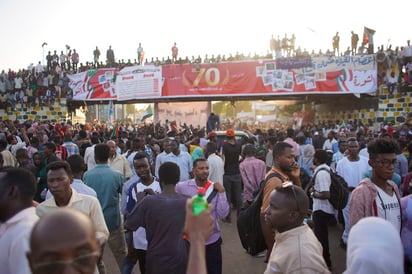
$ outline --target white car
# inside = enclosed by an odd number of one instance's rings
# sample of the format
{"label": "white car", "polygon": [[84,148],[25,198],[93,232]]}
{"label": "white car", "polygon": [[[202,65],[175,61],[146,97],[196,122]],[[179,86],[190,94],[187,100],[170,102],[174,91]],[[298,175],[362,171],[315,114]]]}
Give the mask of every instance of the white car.
{"label": "white car", "polygon": [[[256,136],[251,133],[245,131],[235,130],[235,137],[237,141],[238,142],[242,144],[242,139],[253,139],[253,141],[256,145],[257,141],[257,140]],[[217,136],[217,140],[218,148],[222,142],[226,139],[226,131],[216,131]]]}

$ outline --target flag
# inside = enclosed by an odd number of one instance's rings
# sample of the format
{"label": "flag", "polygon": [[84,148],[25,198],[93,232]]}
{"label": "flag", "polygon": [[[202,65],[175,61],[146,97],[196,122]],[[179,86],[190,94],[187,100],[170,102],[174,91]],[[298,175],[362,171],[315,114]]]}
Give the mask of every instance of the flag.
{"label": "flag", "polygon": [[363,40],[363,45],[369,44],[368,47],[368,52],[369,54],[373,54],[373,47],[374,43],[373,40],[373,35],[374,35],[376,31],[366,27],[364,27]]}
{"label": "flag", "polygon": [[111,137],[112,139],[113,137],[118,138],[119,136],[119,125],[117,121],[113,129],[113,131]]}
{"label": "flag", "polygon": [[153,116],[153,112],[150,104],[143,114],[141,118],[141,121],[143,121],[148,118],[152,116]]}
{"label": "flag", "polygon": [[172,121],[168,124],[169,131],[168,132],[172,131],[177,132],[178,132],[177,124],[176,120]]}
{"label": "flag", "polygon": [[144,64],[143,60],[144,61],[145,52],[143,50],[141,53],[140,61],[139,59],[140,65],[143,65]]}
{"label": "flag", "polygon": [[115,117],[114,114],[114,105],[112,100],[111,99],[109,104],[109,108],[108,119],[109,117],[108,124],[109,126],[113,126],[114,124]]}
{"label": "flag", "polygon": [[363,43],[366,44],[373,44],[373,35],[374,35],[376,31],[366,27],[364,27],[363,39]]}

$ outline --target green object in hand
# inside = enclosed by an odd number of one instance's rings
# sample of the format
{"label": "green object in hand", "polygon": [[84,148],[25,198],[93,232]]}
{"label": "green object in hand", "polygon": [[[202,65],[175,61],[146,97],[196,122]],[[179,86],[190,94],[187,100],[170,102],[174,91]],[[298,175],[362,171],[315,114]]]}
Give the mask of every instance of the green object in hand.
{"label": "green object in hand", "polygon": [[206,198],[205,197],[205,190],[203,187],[199,187],[197,191],[197,194],[192,197],[192,207],[193,213],[194,215],[198,215],[200,214],[208,208],[208,203]]}

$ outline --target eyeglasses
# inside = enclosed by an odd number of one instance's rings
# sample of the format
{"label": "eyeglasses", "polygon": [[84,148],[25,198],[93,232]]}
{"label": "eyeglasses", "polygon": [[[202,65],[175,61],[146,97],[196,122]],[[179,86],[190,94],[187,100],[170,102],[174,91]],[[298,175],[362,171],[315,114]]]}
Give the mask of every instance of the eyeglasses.
{"label": "eyeglasses", "polygon": [[390,160],[386,159],[382,159],[384,160],[375,160],[376,163],[378,163],[382,166],[386,168],[390,168],[392,166],[390,165],[396,166],[397,160],[397,159]]}
{"label": "eyeglasses", "polygon": [[81,273],[88,272],[93,272],[97,265],[97,259],[100,255],[100,251],[96,251],[85,255],[79,256],[70,260],[62,260],[43,262],[33,265],[33,269],[41,273],[63,273],[67,265],[70,265]]}
{"label": "eyeglasses", "polygon": [[297,198],[296,191],[295,193],[294,185],[292,181],[286,181],[282,183],[281,187],[285,189],[291,189],[293,194],[294,199],[296,203],[296,211],[300,212],[300,209],[299,204]]}

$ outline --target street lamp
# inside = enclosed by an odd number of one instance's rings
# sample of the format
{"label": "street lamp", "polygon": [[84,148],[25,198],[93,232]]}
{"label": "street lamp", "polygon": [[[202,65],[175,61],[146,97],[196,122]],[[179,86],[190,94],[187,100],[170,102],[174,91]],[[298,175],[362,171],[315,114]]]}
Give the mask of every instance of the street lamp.
{"label": "street lamp", "polygon": [[44,67],[44,46],[45,46],[49,45],[45,42],[43,42],[42,47],[43,56],[42,60],[42,64]]}

